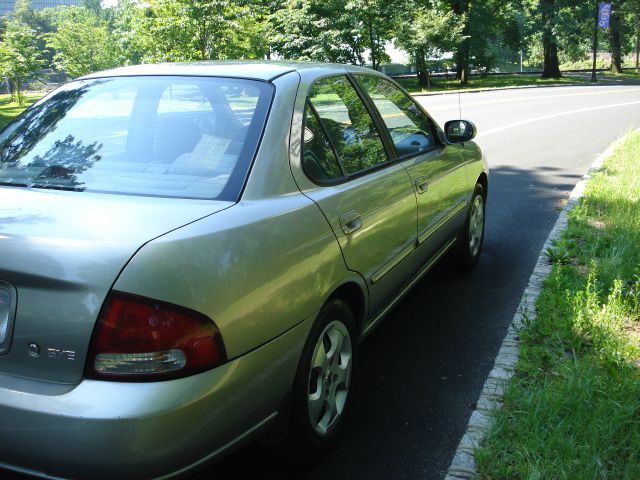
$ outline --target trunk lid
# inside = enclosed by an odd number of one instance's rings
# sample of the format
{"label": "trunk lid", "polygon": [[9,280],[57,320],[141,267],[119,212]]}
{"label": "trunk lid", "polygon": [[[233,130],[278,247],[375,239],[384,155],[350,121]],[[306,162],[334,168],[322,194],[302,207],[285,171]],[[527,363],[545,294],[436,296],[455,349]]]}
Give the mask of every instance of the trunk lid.
{"label": "trunk lid", "polygon": [[105,298],[119,274],[133,254],[147,242],[163,234],[230,206],[233,202],[127,196],[0,187],[0,282],[9,293],[2,296],[5,302],[11,297],[8,333],[4,348],[0,352],[0,373],[61,383],[77,383],[82,378],[87,350],[95,322]]}

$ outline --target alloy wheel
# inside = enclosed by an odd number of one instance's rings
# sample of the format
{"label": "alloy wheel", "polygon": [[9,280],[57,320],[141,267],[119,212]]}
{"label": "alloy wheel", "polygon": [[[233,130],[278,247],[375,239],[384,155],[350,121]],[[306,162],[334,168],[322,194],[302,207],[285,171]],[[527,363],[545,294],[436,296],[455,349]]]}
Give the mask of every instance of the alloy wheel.
{"label": "alloy wheel", "polygon": [[469,225],[469,250],[471,255],[475,256],[478,254],[481,243],[484,230],[484,204],[482,195],[476,195],[473,202]]}
{"label": "alloy wheel", "polygon": [[331,322],[324,328],[315,345],[311,362],[309,376],[307,402],[309,419],[314,432],[321,437],[328,435],[334,426],[336,426],[344,410],[349,392],[353,361],[352,344],[348,329],[342,322],[336,320]]}

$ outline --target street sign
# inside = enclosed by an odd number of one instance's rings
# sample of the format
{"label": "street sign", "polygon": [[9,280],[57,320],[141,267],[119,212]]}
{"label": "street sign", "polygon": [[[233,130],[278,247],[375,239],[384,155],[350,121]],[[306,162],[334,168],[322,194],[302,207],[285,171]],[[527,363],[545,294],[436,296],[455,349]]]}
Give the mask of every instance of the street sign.
{"label": "street sign", "polygon": [[611,3],[599,3],[598,14],[598,28],[609,28],[610,24],[611,8]]}

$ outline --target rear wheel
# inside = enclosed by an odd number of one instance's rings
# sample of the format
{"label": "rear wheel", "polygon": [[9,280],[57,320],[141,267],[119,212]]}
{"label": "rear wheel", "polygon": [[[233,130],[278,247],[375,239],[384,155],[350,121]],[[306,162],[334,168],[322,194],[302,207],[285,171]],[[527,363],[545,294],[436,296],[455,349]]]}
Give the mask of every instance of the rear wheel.
{"label": "rear wheel", "polygon": [[306,460],[318,458],[335,444],[348,411],[353,370],[356,355],[355,334],[355,323],[352,312],[344,301],[337,299],[332,299],[322,308],[306,343],[293,387],[292,410],[286,453],[299,459]]}
{"label": "rear wheel", "polygon": [[461,233],[457,246],[459,263],[464,269],[472,269],[477,265],[481,252],[484,238],[485,218],[485,201],[484,190],[481,184],[477,184],[472,195],[471,205],[468,212],[466,221]]}

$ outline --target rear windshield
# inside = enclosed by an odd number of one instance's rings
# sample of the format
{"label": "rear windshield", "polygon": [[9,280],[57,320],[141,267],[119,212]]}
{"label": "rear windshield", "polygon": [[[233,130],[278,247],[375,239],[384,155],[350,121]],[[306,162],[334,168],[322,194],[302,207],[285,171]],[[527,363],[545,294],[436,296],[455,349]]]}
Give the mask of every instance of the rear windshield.
{"label": "rear windshield", "polygon": [[118,77],[71,82],[29,109],[0,132],[0,185],[24,187],[185,198],[234,200],[238,198],[260,138],[273,92],[272,86],[263,82],[228,78],[159,76],[155,77]]}

